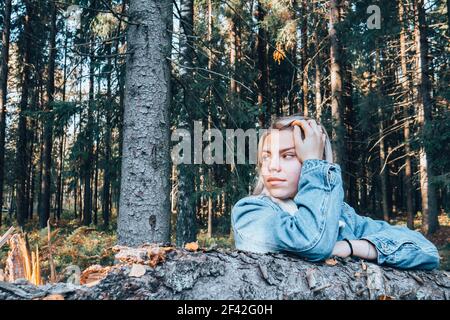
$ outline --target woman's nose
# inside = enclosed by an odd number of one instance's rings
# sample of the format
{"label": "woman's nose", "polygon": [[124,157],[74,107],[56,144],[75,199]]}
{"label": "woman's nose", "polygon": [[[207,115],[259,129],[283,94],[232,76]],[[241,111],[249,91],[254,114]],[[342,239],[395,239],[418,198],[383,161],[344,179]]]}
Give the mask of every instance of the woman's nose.
{"label": "woman's nose", "polygon": [[269,171],[279,171],[281,170],[280,165],[279,157],[278,157],[275,156],[270,159],[269,167]]}

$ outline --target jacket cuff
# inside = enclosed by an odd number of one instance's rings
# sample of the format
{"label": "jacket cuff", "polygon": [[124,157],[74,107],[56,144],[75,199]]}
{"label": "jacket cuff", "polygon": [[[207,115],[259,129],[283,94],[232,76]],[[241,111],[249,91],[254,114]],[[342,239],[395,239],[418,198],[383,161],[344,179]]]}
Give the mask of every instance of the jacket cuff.
{"label": "jacket cuff", "polygon": [[373,234],[374,235],[369,235],[361,238],[361,240],[366,240],[373,244],[377,251],[377,264],[383,264],[388,260],[389,256],[396,252],[401,246],[407,242],[402,241],[398,241],[394,239],[390,238],[385,238],[385,237]]}
{"label": "jacket cuff", "polygon": [[[325,160],[314,159],[310,159],[303,162],[301,169],[301,176],[305,176],[312,175],[319,179],[330,189],[336,184],[341,177],[341,169],[339,165],[335,163],[331,163]],[[302,178],[300,178],[299,183],[299,189],[302,182]]]}

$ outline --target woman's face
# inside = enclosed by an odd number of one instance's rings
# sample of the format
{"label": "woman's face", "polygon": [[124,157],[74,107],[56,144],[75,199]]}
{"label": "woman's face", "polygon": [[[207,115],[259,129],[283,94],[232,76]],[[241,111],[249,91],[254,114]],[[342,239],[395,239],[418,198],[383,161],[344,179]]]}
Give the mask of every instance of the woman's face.
{"label": "woman's face", "polygon": [[271,196],[282,199],[292,198],[296,195],[301,171],[301,164],[296,155],[293,134],[293,130],[273,130],[265,139],[262,150],[262,159],[261,174],[263,178],[264,184]]}

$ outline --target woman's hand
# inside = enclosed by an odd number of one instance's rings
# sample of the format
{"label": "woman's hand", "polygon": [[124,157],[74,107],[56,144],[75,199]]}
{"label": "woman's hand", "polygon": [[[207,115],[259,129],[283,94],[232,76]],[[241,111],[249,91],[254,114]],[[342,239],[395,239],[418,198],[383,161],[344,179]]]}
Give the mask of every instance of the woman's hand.
{"label": "woman's hand", "polygon": [[[301,163],[309,159],[323,159],[323,155],[326,137],[321,128],[316,122],[315,120],[297,120],[293,122],[294,131],[293,129],[295,147],[296,153],[298,158]],[[304,139],[302,139],[300,127],[302,128],[305,135]]]}

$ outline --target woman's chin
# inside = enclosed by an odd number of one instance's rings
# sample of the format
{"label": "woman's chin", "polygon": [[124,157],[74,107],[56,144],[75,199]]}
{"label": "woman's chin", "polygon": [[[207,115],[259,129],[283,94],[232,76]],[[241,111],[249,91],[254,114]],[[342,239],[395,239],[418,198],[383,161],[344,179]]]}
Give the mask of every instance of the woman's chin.
{"label": "woman's chin", "polygon": [[286,199],[291,197],[289,193],[284,190],[271,189],[269,192],[270,192],[271,196],[280,199]]}

